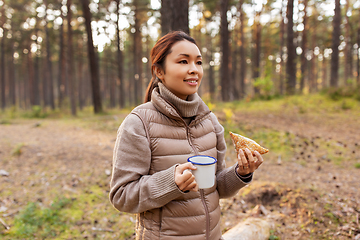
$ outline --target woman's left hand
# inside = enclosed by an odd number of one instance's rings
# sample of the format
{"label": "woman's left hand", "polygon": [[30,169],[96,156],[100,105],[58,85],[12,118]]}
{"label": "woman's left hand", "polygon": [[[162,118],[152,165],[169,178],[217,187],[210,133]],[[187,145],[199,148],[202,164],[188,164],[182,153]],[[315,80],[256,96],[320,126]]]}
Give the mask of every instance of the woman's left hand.
{"label": "woman's left hand", "polygon": [[239,175],[243,176],[253,172],[263,163],[263,159],[260,153],[256,151],[254,151],[255,156],[254,157],[250,150],[246,148],[244,152],[244,150],[240,150],[238,156],[238,166],[237,171]]}

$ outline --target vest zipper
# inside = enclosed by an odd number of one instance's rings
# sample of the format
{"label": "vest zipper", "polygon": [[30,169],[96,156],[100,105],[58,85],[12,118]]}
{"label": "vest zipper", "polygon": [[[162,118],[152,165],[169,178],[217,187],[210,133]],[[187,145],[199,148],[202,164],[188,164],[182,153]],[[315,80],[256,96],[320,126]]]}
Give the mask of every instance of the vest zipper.
{"label": "vest zipper", "polygon": [[[210,240],[210,216],[208,207],[205,200],[205,194],[203,189],[199,189],[200,195],[201,200],[205,211],[206,223],[206,230],[205,237],[206,240]],[[198,155],[199,153],[192,143],[190,133],[190,128],[186,123],[183,118],[180,117],[186,129],[187,138],[190,145],[194,151],[195,155]],[[177,109],[178,108],[174,107],[171,103],[166,100],[165,101],[169,104],[173,106],[174,109],[175,109],[179,116],[181,116],[181,115]],[[206,114],[204,117],[210,114]]]}
{"label": "vest zipper", "polygon": [[192,148],[195,154],[195,155],[199,155],[199,152],[198,151],[194,146],[192,142],[190,134],[190,130],[189,126],[187,126],[185,122],[184,122],[186,130],[187,138],[189,144]]}
{"label": "vest zipper", "polygon": [[162,219],[163,207],[161,207],[159,211],[159,239],[161,239],[162,231]]}
{"label": "vest zipper", "polygon": [[208,207],[206,204],[205,199],[204,189],[200,189],[199,192],[200,190],[200,195],[203,206],[205,211],[206,221],[206,230],[205,237],[206,235],[206,240],[209,240],[210,238],[210,217]]}

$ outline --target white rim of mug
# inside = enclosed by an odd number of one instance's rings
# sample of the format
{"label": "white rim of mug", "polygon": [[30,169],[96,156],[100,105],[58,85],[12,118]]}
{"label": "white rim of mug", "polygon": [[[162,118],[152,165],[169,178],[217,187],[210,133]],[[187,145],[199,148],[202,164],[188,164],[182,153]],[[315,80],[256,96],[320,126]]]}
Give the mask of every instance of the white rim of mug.
{"label": "white rim of mug", "polygon": [[[194,155],[196,156],[189,157],[187,160],[187,161],[193,163],[191,164],[202,165],[211,165],[216,163],[217,161],[217,159],[213,157],[206,155]],[[213,162],[209,163],[196,163],[191,161],[192,158],[196,158],[197,157],[207,157],[213,159]]]}

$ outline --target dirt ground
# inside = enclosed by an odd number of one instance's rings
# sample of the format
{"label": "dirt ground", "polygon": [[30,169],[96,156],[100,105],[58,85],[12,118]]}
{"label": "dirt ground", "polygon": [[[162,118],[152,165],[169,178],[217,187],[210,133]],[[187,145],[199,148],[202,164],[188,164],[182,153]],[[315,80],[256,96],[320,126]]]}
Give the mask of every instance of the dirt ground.
{"label": "dirt ground", "polygon": [[[261,113],[257,112],[244,115],[236,114],[235,121],[240,124],[245,124],[249,127],[263,127],[290,133],[300,138],[294,149],[295,154],[291,159],[284,159],[279,156],[270,156],[256,172],[253,182],[231,199],[221,200],[223,212],[222,221],[223,229],[228,229],[249,216],[268,219],[274,224],[270,239],[336,239],[360,239],[359,215],[360,211],[360,169],[353,166],[360,161],[360,119],[354,116],[347,117],[321,114],[303,114]],[[22,120],[14,121],[10,124],[0,124],[0,170],[5,170],[0,177],[0,217],[5,223],[19,211],[27,202],[35,201],[47,204],[51,201],[52,193],[56,190],[66,192],[76,191],[76,187],[88,183],[97,183],[106,189],[110,178],[112,151],[116,136],[116,131],[102,131],[59,120],[43,119],[45,120]],[[328,160],[325,152],[317,152],[318,141],[336,143],[336,147],[344,150],[339,153],[340,157],[349,158],[353,161],[338,164]]]}

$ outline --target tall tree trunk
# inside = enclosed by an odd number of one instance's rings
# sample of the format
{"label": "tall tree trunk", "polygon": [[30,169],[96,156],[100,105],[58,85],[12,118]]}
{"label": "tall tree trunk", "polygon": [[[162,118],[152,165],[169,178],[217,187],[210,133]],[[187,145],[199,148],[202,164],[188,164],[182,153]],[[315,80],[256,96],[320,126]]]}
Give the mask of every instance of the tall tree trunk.
{"label": "tall tree trunk", "polygon": [[244,0],[241,0],[240,3],[239,7],[240,17],[240,46],[239,50],[240,60],[240,98],[244,98],[245,96],[245,86],[246,66],[246,60],[245,43],[244,24],[245,24],[244,15],[243,4]]}
{"label": "tall tree trunk", "polygon": [[0,92],[1,98],[0,96],[1,104],[1,109],[4,110],[6,106],[5,85],[5,46],[6,32],[4,26],[4,24],[6,20],[5,11],[5,7],[2,7],[1,12],[0,23],[0,27],[1,27],[3,31],[3,35],[1,39],[0,40]]}
{"label": "tall tree trunk", "polygon": [[73,49],[72,32],[72,28],[71,24],[72,18],[72,9],[71,11],[72,0],[67,0],[67,16],[68,36],[68,48],[68,52],[67,56],[68,56],[67,60],[68,66],[68,74],[69,90],[70,96],[71,112],[74,117],[77,113],[76,109],[75,91],[75,78],[73,72],[73,63],[74,65],[73,56]]}
{"label": "tall tree trunk", "polygon": [[282,96],[284,93],[284,81],[283,74],[284,60],[283,56],[284,54],[283,47],[284,49],[285,27],[285,19],[283,11],[284,7],[283,4],[284,0],[282,0],[281,3],[281,8],[280,13],[281,17],[280,30],[280,48],[279,52],[280,56],[280,61],[279,66],[280,64],[279,75],[279,92]]}
{"label": "tall tree trunk", "polygon": [[45,37],[46,51],[46,55],[44,60],[43,58],[43,66],[42,71],[43,75],[42,82],[42,91],[43,103],[44,107],[49,106],[49,96],[48,98],[49,92],[48,84],[49,80],[48,63],[47,40],[48,36],[47,21],[47,6],[46,1],[44,1],[45,9],[45,13],[43,21],[45,21]]}
{"label": "tall tree trunk", "polygon": [[222,58],[220,67],[221,69],[220,84],[221,82],[221,92],[222,100],[225,101],[229,101],[229,92],[230,94],[229,87],[229,36],[228,24],[227,17],[227,13],[229,5],[229,0],[221,0],[221,8],[220,13],[221,19],[220,32],[222,56],[220,57]]}
{"label": "tall tree trunk", "polygon": [[189,26],[189,0],[175,0],[177,1],[169,0],[174,4],[173,11],[174,16],[173,14],[172,30],[180,30],[185,32],[189,34],[190,33]]}
{"label": "tall tree trunk", "polygon": [[[114,76],[112,69],[112,63],[110,60],[107,65],[107,67],[109,75],[109,84],[110,90],[109,88],[110,100],[110,106],[111,108],[115,108],[116,104],[115,94],[116,84],[116,78]],[[109,50],[109,54],[111,53]]]}
{"label": "tall tree trunk", "polygon": [[[328,80],[327,82],[328,77],[327,70],[327,60],[324,56],[323,58],[322,63],[322,88],[325,89],[328,87],[327,84]],[[325,49],[325,47],[323,50],[323,54]]]}
{"label": "tall tree trunk", "polygon": [[135,26],[134,24],[135,31],[133,35],[134,39],[133,45],[134,47],[134,81],[135,85],[134,90],[135,102],[136,106],[142,102],[142,67],[142,47],[141,36],[140,27],[139,12],[139,8],[140,6],[138,0],[134,0],[135,10]]}
{"label": "tall tree trunk", "polygon": [[302,52],[300,57],[301,59],[301,68],[300,87],[300,91],[302,94],[305,84],[305,80],[307,65],[307,61],[306,57],[307,51],[307,35],[308,29],[307,20],[308,22],[307,14],[307,10],[308,0],[303,0],[304,7],[303,24],[304,30],[303,28],[302,35],[302,46],[301,44]]}
{"label": "tall tree trunk", "polygon": [[62,5],[61,2],[59,7],[61,12],[61,14],[62,22],[60,26],[59,33],[59,39],[60,37],[59,46],[59,53],[58,74],[58,86],[57,84],[58,90],[58,107],[61,108],[66,94],[65,88],[66,90],[66,80],[65,76],[66,68],[65,50],[64,37],[64,17],[62,9]]}
{"label": "tall tree trunk", "polygon": [[[255,80],[260,77],[260,73],[261,49],[261,25],[260,21],[261,11],[260,12],[256,12],[256,15],[254,21],[254,27],[255,27],[254,31],[254,35],[255,39],[254,40],[255,44],[254,55],[253,74],[253,79]],[[259,94],[259,89],[260,88],[256,87],[254,89],[254,94],[257,95]]]}
{"label": "tall tree trunk", "polygon": [[[33,91],[34,101],[32,105],[40,105],[40,87],[39,89],[40,79],[39,73],[40,65],[40,49],[37,49],[35,53],[34,73],[34,80],[32,88]],[[38,31],[39,33],[38,24],[38,19],[36,19],[35,34],[36,38],[35,43],[37,47],[38,45]]]}
{"label": "tall tree trunk", "polygon": [[[357,35],[357,86],[360,87],[360,24],[358,24]],[[360,8],[359,10],[359,14],[358,12],[359,18],[359,23],[360,21]]]}
{"label": "tall tree trunk", "polygon": [[161,4],[162,4],[160,11],[161,15],[161,25],[162,35],[164,35],[169,32],[172,31],[177,30],[181,30],[189,34],[190,30],[189,29],[189,19],[188,15],[189,7],[189,0],[161,0]]}
{"label": "tall tree trunk", "polygon": [[[82,50],[79,54],[79,55],[77,63],[77,72],[78,72],[77,76],[78,82],[78,95],[79,109],[82,110],[85,105],[85,96],[84,92],[86,91],[86,85],[88,85],[84,83],[83,70],[83,59],[82,52],[83,52]],[[80,39],[76,42],[78,42],[78,49],[81,50],[83,49],[83,43],[82,39]]]}
{"label": "tall tree trunk", "polygon": [[82,6],[85,22],[88,41],[89,68],[90,68],[91,74],[92,97],[93,100],[94,110],[95,113],[99,113],[103,112],[102,107],[100,90],[99,77],[99,70],[97,61],[97,57],[93,43],[91,21],[92,16],[89,7],[89,1],[87,0],[81,0]]}
{"label": "tall tree trunk", "polygon": [[35,101],[34,90],[33,92],[35,74],[34,71],[34,66],[33,59],[31,51],[31,43],[28,43],[28,47],[27,48],[28,52],[26,56],[27,58],[27,65],[28,77],[26,87],[27,94],[29,97],[29,106],[33,106]]}
{"label": "tall tree trunk", "polygon": [[337,87],[338,85],[338,78],[339,58],[339,49],[338,49],[340,42],[341,28],[340,30],[341,18],[341,11],[340,0],[335,0],[335,12],[333,20],[333,25],[332,44],[332,48],[331,67],[330,86],[333,87]]}
{"label": "tall tree trunk", "polygon": [[[309,73],[308,76],[308,82],[309,92],[316,92],[317,81],[316,76],[316,68],[315,70],[316,60],[315,49],[317,45],[317,38],[318,22],[317,17],[318,19],[318,12],[315,4],[313,7],[312,15],[311,20],[312,18],[312,35],[311,44],[312,54],[311,58],[310,63],[308,66]],[[327,81],[323,77],[322,81]]]}
{"label": "tall tree trunk", "polygon": [[[54,96],[53,75],[52,69],[51,54],[50,41],[50,37],[47,19],[47,15],[45,12],[45,16],[44,18],[46,22],[45,26],[46,42],[46,62],[47,67],[45,71],[46,71],[46,78],[48,81],[48,86],[46,94],[47,94],[47,99],[50,106],[54,111],[55,107]],[[45,6],[47,11],[47,1],[44,1]]]}
{"label": "tall tree trunk", "polygon": [[[20,108],[27,109],[28,109],[29,105],[29,95],[28,88],[29,90],[28,83],[29,73],[25,76],[24,74],[20,74],[18,75],[21,80],[21,84],[19,86],[19,94],[18,92],[19,100],[19,104]],[[24,55],[23,60],[19,65],[19,72],[27,72],[27,66],[26,55]]]}
{"label": "tall tree trunk", "polygon": [[16,84],[17,80],[15,74],[15,70],[14,47],[14,42],[10,42],[12,43],[9,43],[10,54],[9,59],[10,57],[9,66],[9,99],[11,106],[16,106]]}
{"label": "tall tree trunk", "polygon": [[230,100],[239,99],[239,93],[238,88],[239,90],[237,78],[238,74],[238,65],[237,67],[239,53],[239,49],[238,44],[239,40],[238,37],[239,33],[239,29],[235,28],[231,33],[232,37],[232,43],[231,48],[234,50],[230,51],[229,50],[231,57],[230,55],[231,61],[231,68],[230,72],[231,76],[229,84],[230,86],[231,94],[232,98],[230,98]]}
{"label": "tall tree trunk", "polygon": [[209,79],[209,88],[210,98],[213,100],[215,100],[215,88],[214,69],[213,54],[214,50],[213,49],[212,38],[209,33],[209,35],[206,36],[207,40],[207,47],[208,51],[206,52],[208,56],[207,58],[209,63],[208,77]]}
{"label": "tall tree trunk", "polygon": [[124,77],[123,70],[123,56],[121,48],[120,31],[120,26],[119,28],[120,20],[120,0],[116,0],[117,8],[117,25],[116,23],[117,29],[116,39],[117,41],[117,72],[119,88],[119,102],[120,108],[124,108],[125,106],[125,97],[124,86],[124,82],[123,75]]}
{"label": "tall tree trunk", "polygon": [[161,27],[162,35],[164,35],[171,31],[172,29],[173,13],[172,8],[173,10],[173,6],[172,6],[174,1],[170,0],[161,0],[161,7],[160,11],[161,15]]}
{"label": "tall tree trunk", "polygon": [[344,53],[344,59],[345,57],[344,66],[344,81],[345,85],[349,84],[348,80],[352,80],[351,71],[351,57],[352,59],[351,50],[351,46],[350,25],[350,21],[349,17],[347,13],[349,9],[350,5],[350,0],[346,0],[345,11],[345,17],[346,21],[345,30],[345,37],[344,41],[346,45],[345,44]]}
{"label": "tall tree trunk", "polygon": [[296,82],[296,65],[295,61],[296,55],[296,51],[294,43],[293,19],[293,17],[294,0],[290,0],[288,1],[287,10],[287,17],[288,21],[287,32],[287,48],[288,52],[287,67],[286,71],[287,75],[286,81],[286,94],[292,95],[295,94]]}

